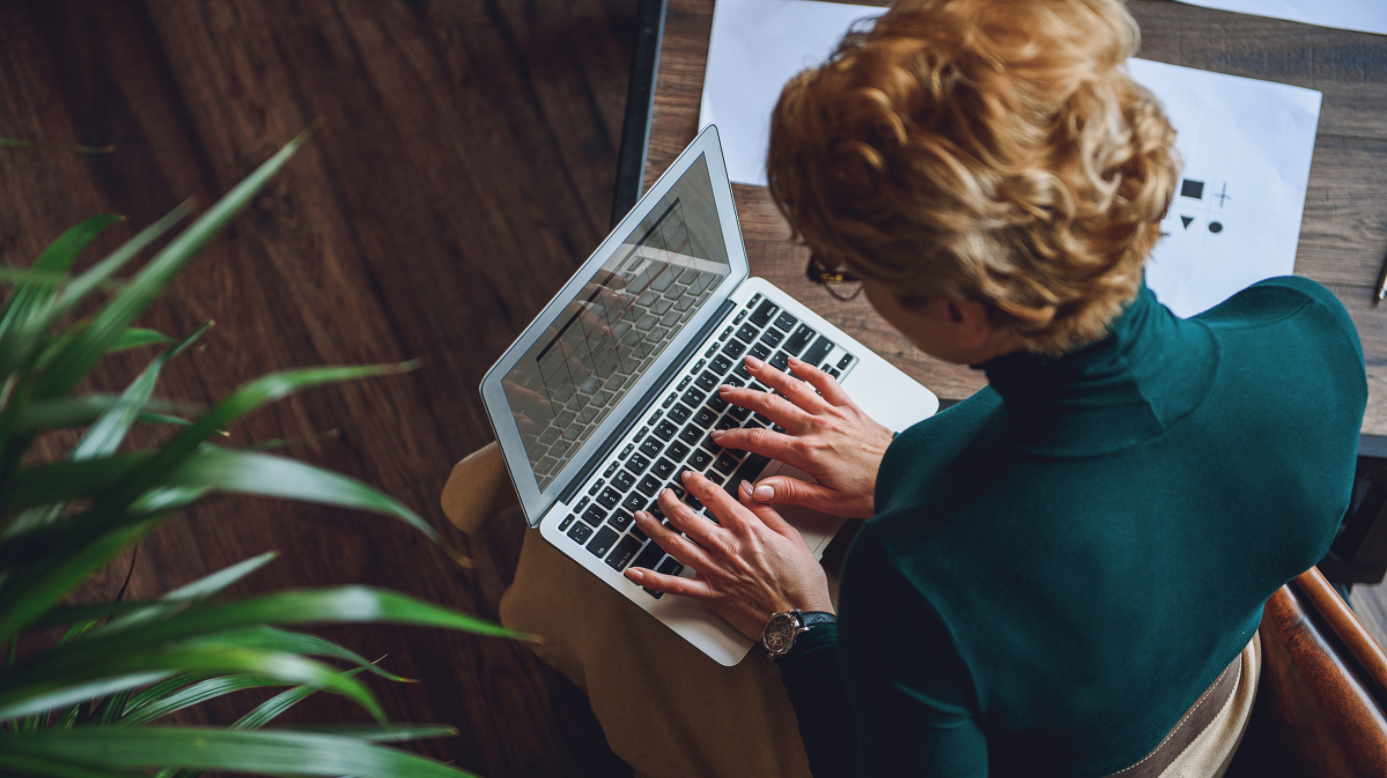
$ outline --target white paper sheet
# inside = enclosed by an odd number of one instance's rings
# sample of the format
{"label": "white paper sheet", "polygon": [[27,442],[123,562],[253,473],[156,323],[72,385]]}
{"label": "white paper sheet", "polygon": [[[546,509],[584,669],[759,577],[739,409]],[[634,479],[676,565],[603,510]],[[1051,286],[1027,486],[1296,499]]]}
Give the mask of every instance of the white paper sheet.
{"label": "white paper sheet", "polygon": [[[1132,59],[1131,75],[1159,96],[1179,134],[1177,145],[1185,164],[1181,190],[1189,180],[1188,196],[1177,195],[1162,229],[1167,233],[1148,263],[1147,284],[1176,315],[1191,316],[1214,305],[1254,282],[1293,271],[1321,99],[1318,91]],[[719,0],[715,9],[699,124],[718,123],[731,180],[764,187],[770,116],[784,83],[797,72],[824,62],[853,22],[882,14],[882,8],[796,0]]]}
{"label": "white paper sheet", "polygon": [[1184,163],[1181,182],[1162,228],[1166,234],[1147,263],[1146,283],[1175,314],[1187,317],[1206,310],[1254,282],[1293,271],[1321,101],[1318,91],[1140,60],[1129,61],[1132,77],[1158,95],[1179,135],[1176,144]]}
{"label": "white paper sheet", "polygon": [[1178,0],[1183,3],[1228,11],[1294,21],[1321,26],[1383,34],[1387,34],[1387,0]]}

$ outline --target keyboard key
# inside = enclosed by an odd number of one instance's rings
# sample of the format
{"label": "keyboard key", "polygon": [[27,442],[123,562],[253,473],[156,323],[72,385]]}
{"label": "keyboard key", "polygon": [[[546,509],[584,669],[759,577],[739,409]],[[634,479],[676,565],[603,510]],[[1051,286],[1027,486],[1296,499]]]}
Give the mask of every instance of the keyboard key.
{"label": "keyboard key", "polygon": [[748,324],[743,324],[736,332],[737,339],[749,344],[756,340],[758,333],[758,329]]}
{"label": "keyboard key", "polygon": [[722,349],[722,353],[726,355],[731,359],[735,360],[741,357],[746,352],[746,346],[738,340],[729,340]]}
{"label": "keyboard key", "polygon": [[836,368],[829,368],[828,372],[835,380],[841,377],[841,371]]}
{"label": "keyboard key", "polygon": [[737,466],[737,460],[729,454],[725,453],[717,458],[713,466],[715,470],[725,475],[729,475],[735,471]]}
{"label": "keyboard key", "polygon": [[612,462],[607,468],[604,472],[603,475],[604,478],[610,478],[616,470],[617,464],[616,462]]}
{"label": "keyboard key", "polygon": [[779,307],[769,300],[765,300],[761,304],[750,317],[749,321],[759,327],[763,327],[771,321],[779,311]]}
{"label": "keyboard key", "polygon": [[697,407],[701,405],[706,396],[706,394],[691,388],[683,394],[681,400],[691,408]]}
{"label": "keyboard key", "polygon": [[626,469],[630,470],[634,475],[638,476],[644,472],[650,465],[650,460],[639,454],[635,454],[626,462]]}
{"label": "keyboard key", "polygon": [[658,456],[663,448],[663,444],[654,438],[649,438],[640,447],[641,452],[652,458]]}
{"label": "keyboard key", "polygon": [[671,576],[678,576],[682,573],[684,566],[672,557],[667,557],[663,563],[657,568],[657,572]]}
{"label": "keyboard key", "polygon": [[640,547],[641,543],[633,537],[627,536],[619,541],[605,560],[607,564],[615,570],[622,571],[634,557]]}
{"label": "keyboard key", "polygon": [[787,333],[798,323],[798,319],[788,312],[782,312],[780,316],[774,321],[774,326]]}
{"label": "keyboard key", "polygon": [[623,450],[619,456],[619,458],[624,460],[631,454],[634,449],[634,445],[628,444]]}
{"label": "keyboard key", "polygon": [[588,496],[595,496],[600,489],[605,485],[605,479],[600,479],[595,483],[593,484],[588,491]]}
{"label": "keyboard key", "polygon": [[682,443],[676,441],[670,444],[666,454],[669,458],[675,462],[682,462],[689,452],[690,448]]}
{"label": "keyboard key", "polygon": [[846,369],[852,362],[854,358],[852,354],[845,354],[839,361],[836,366],[840,370]]}
{"label": "keyboard key", "polygon": [[735,382],[738,386],[742,385],[741,379],[751,380],[751,376],[749,370],[744,361],[739,361],[732,375],[728,377],[727,382],[731,384]]}
{"label": "keyboard key", "polygon": [[617,510],[608,520],[608,524],[612,526],[619,531],[623,532],[633,524],[634,518],[631,512]]}
{"label": "keyboard key", "polygon": [[747,458],[729,480],[724,488],[733,498],[737,499],[736,486],[743,480],[754,482],[756,478],[769,462],[769,458],[754,453],[749,454]]}
{"label": "keyboard key", "polygon": [[779,351],[767,361],[772,365],[778,369],[783,371],[787,369],[789,356],[785,351]]}
{"label": "keyboard key", "polygon": [[597,501],[608,509],[613,508],[620,502],[622,495],[609,487],[603,490],[601,494],[596,497]]}
{"label": "keyboard key", "polygon": [[701,389],[706,392],[711,392],[720,385],[719,377],[708,371],[704,371],[696,380],[695,384]]}
{"label": "keyboard key", "polygon": [[695,450],[688,460],[687,464],[689,469],[701,472],[707,468],[713,461],[713,457],[711,453],[701,448]]}
{"label": "keyboard key", "polygon": [[681,423],[686,422],[691,413],[687,406],[681,404],[677,404],[669,409],[668,417],[676,422]]}
{"label": "keyboard key", "polygon": [[[663,457],[656,462],[651,471],[651,475],[662,482],[672,477],[677,468],[676,464]],[[677,459],[682,461],[683,457],[681,456]],[[671,446],[671,453],[673,453]]]}
{"label": "keyboard key", "polygon": [[637,567],[652,570],[654,570],[664,555],[663,549],[656,543],[650,542],[643,548],[635,559],[631,564],[632,567]]}
{"label": "keyboard key", "polygon": [[728,407],[730,403],[719,395],[716,394],[711,396],[705,406],[716,413],[720,413]]}
{"label": "keyboard key", "polygon": [[675,393],[671,393],[662,403],[662,407],[668,409],[671,405],[675,401],[677,396]]}
{"label": "keyboard key", "polygon": [[739,420],[731,416],[724,416],[716,423],[716,429],[721,430],[725,430],[737,428],[741,426]]}
{"label": "keyboard key", "polygon": [[588,505],[591,501],[589,497],[583,497],[578,504],[574,510],[575,514],[576,513],[583,511]]}
{"label": "keyboard key", "polygon": [[656,591],[648,588],[642,587],[642,590],[653,597],[659,599],[663,596],[663,592]]}
{"label": "keyboard key", "polygon": [[585,523],[577,522],[568,530],[567,535],[572,539],[581,544],[587,541],[594,531],[594,529]]}
{"label": "keyboard key", "polygon": [[690,508],[696,512],[702,512],[706,507],[695,497],[693,495],[689,495],[685,501]]}
{"label": "keyboard key", "polygon": [[[719,415],[709,408],[705,407],[698,410],[694,417],[695,423],[705,429],[711,425]],[[688,438],[682,438],[691,443],[696,443],[698,440],[688,440]]]}
{"label": "keyboard key", "polygon": [[638,491],[649,497],[654,497],[663,481],[663,478],[658,478],[653,474],[645,476],[637,487]]}
{"label": "keyboard key", "polygon": [[603,527],[597,531],[590,543],[588,543],[587,548],[591,553],[600,558],[605,556],[612,546],[620,536],[616,531],[608,527]]}
{"label": "keyboard key", "polygon": [[744,421],[751,415],[752,411],[749,409],[739,406],[734,406],[728,411],[728,415],[738,420],[739,422]]}
{"label": "keyboard key", "polygon": [[704,429],[695,423],[690,423],[680,431],[679,436],[681,440],[691,445],[697,445],[704,436]]}
{"label": "keyboard key", "polygon": [[766,344],[772,348],[778,347],[784,339],[784,334],[775,329],[771,328],[762,333],[760,341]]}
{"label": "keyboard key", "polygon": [[584,521],[590,524],[594,527],[599,526],[605,521],[607,515],[605,511],[596,506],[592,506],[585,511],[581,516]]}
{"label": "keyboard key", "polygon": [[[741,387],[745,386],[745,381],[735,375],[730,375],[725,380],[725,384],[736,387]],[[744,365],[742,367],[744,370]]]}
{"label": "keyboard key", "polygon": [[800,325],[790,337],[786,341],[783,345],[784,350],[793,355],[798,356],[803,349],[811,342],[816,334],[814,330],[807,325]]}
{"label": "keyboard key", "polygon": [[725,374],[733,365],[732,361],[723,355],[720,354],[714,357],[710,367],[714,371],[720,375]]}
{"label": "keyboard key", "polygon": [[568,529],[574,522],[576,518],[575,514],[570,514],[559,524],[559,531],[562,532]]}
{"label": "keyboard key", "polygon": [[762,360],[766,360],[772,352],[771,347],[764,343],[758,341],[750,348],[750,355]]}
{"label": "keyboard key", "polygon": [[826,336],[820,336],[815,342],[801,357],[803,361],[812,365],[819,365],[823,360],[833,348],[833,344]]}
{"label": "keyboard key", "polygon": [[629,472],[623,469],[614,476],[612,480],[613,487],[621,491],[628,491],[635,483],[635,477]]}
{"label": "keyboard key", "polygon": [[640,542],[645,542],[649,538],[640,530],[639,526],[633,526],[631,530],[631,535],[637,538]]}
{"label": "keyboard key", "polygon": [[678,431],[678,426],[667,419],[661,422],[655,429],[655,434],[665,441],[670,440]]}
{"label": "keyboard key", "polygon": [[627,495],[621,506],[627,511],[634,513],[634,511],[642,509],[647,499],[637,492],[633,492]]}

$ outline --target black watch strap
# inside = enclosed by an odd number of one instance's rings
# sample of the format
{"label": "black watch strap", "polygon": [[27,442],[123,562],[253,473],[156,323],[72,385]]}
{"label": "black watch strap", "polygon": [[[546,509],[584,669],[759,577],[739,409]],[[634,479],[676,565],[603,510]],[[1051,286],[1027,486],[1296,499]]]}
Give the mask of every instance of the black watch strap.
{"label": "black watch strap", "polygon": [[836,623],[837,619],[835,614],[826,612],[800,612],[801,623],[804,628],[809,629],[819,626]]}

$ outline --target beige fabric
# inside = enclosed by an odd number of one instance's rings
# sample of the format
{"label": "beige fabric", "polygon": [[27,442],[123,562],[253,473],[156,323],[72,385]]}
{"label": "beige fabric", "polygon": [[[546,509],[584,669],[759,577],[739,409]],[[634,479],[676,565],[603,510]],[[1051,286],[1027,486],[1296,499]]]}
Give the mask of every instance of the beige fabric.
{"label": "beige fabric", "polygon": [[441,504],[445,514],[458,530],[474,534],[491,517],[506,508],[519,503],[507,471],[498,445],[495,441],[469,455],[455,465],[441,496]]}
{"label": "beige fabric", "polygon": [[1221,712],[1196,740],[1161,774],[1160,778],[1222,778],[1230,765],[1243,736],[1252,712],[1261,670],[1262,653],[1259,634],[1255,634],[1242,653],[1242,667],[1237,686]]}
{"label": "beige fabric", "polygon": [[806,777],[810,775],[795,716],[775,666],[755,649],[736,667],[722,667],[548,544],[535,529],[527,531],[514,583],[502,599],[500,613],[503,625],[553,638],[533,648],[540,657],[585,690],[613,751],[642,775],[651,778]]}

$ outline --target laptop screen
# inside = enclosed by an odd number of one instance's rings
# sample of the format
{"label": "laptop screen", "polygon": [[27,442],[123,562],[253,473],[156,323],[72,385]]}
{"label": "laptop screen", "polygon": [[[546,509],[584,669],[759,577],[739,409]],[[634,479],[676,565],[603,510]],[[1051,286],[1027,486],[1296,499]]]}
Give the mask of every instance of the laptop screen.
{"label": "laptop screen", "polygon": [[503,378],[502,385],[539,490],[546,488],[701,307],[731,270],[705,156],[700,155],[645,218],[621,242],[621,246],[546,325],[546,331]]}

